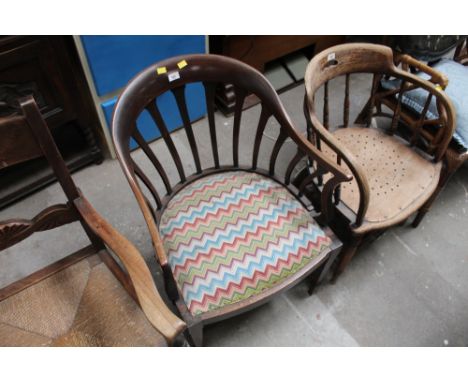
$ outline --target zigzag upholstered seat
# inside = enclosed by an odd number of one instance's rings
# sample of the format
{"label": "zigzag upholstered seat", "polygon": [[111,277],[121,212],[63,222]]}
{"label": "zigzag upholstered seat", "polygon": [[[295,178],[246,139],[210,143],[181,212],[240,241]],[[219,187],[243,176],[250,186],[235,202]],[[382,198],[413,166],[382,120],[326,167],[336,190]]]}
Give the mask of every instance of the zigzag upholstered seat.
{"label": "zigzag upholstered seat", "polygon": [[188,185],[172,198],[161,218],[160,230],[171,267],[185,303],[192,314],[197,315],[245,300],[279,284],[287,277],[299,271],[312,261],[317,261],[328,253],[331,240],[317,224],[302,204],[282,185],[257,173],[232,171],[204,177]]}
{"label": "zigzag upholstered seat", "polygon": [[[326,224],[330,221],[336,186],[352,179],[342,168],[317,150],[294,127],[274,89],[262,74],[246,64],[227,57],[207,54],[175,57],[156,63],[135,77],[124,90],[114,110],[113,137],[117,155],[145,219],[162,273],[167,296],[187,326],[187,339],[191,345],[202,345],[205,326],[252,309],[307,278],[310,293],[326,278],[343,245]],[[232,128],[219,126],[215,112],[219,86],[229,86],[235,95]],[[174,141],[167,125],[168,115],[177,116],[177,112],[158,103],[162,96],[174,99],[183,125],[182,138],[188,141]],[[318,176],[327,177],[319,205],[312,213],[300,201],[307,198],[305,191]],[[155,150],[144,140],[138,120],[144,111],[163,137]],[[244,105],[251,94],[260,100],[258,124],[242,117]],[[206,125],[192,126],[190,107],[195,101],[206,106]],[[274,145],[263,143],[264,132],[270,122],[279,124],[279,132]],[[131,138],[141,149],[146,164],[142,167],[130,153]],[[307,157],[315,167],[317,175],[303,177],[302,167]],[[194,96],[192,85],[196,85],[205,94]],[[166,74],[177,72],[179,77],[174,80]],[[323,225],[321,229],[314,220],[315,215]]]}

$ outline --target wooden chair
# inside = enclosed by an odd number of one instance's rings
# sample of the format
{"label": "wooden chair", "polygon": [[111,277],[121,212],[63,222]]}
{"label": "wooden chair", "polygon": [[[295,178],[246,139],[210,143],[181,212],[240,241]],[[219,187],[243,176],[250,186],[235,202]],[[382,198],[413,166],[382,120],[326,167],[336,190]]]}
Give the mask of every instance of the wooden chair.
{"label": "wooden chair", "polygon": [[[420,130],[424,140],[419,140],[418,143],[427,146],[429,150],[433,149],[430,145],[438,139],[438,126],[441,122],[439,118],[428,118],[427,115],[429,103],[422,113],[415,110],[398,101],[398,94],[404,94],[408,89],[401,93],[401,86],[399,86],[392,91],[384,87],[382,81],[380,81],[374,96],[374,101],[375,109],[372,116],[390,116],[385,110],[386,107],[395,113],[399,107],[400,118],[398,127],[403,134],[409,131]],[[428,65],[405,54],[394,53],[394,61],[396,66],[400,66],[402,70],[415,74],[424,73],[430,77],[429,81],[433,91],[428,94],[432,94],[432,99],[437,101],[440,93],[434,90],[445,90],[448,84],[449,80],[447,76]],[[443,177],[440,182],[439,192],[451,177],[461,166],[468,158],[468,150],[460,145],[455,139],[452,139],[449,144],[445,152],[444,157],[445,169],[443,173]],[[453,59],[460,64],[466,66],[468,66],[467,39],[462,39],[457,46]],[[422,210],[413,223],[415,227],[420,223],[424,215],[428,210],[431,204],[428,204],[424,210]],[[368,103],[361,114],[363,116],[369,112]]]}
{"label": "wooden chair", "polygon": [[[11,219],[0,222],[0,251],[10,247],[33,234],[74,222],[80,222],[91,242],[88,246],[39,271],[0,290],[0,346],[148,346],[172,344],[176,338],[185,328],[185,324],[167,308],[157,291],[148,267],[137,249],[98,214],[75,185],[32,96],[19,100],[23,114],[0,119],[0,162],[5,163],[19,163],[32,157],[45,156],[53,169],[67,198],[67,203],[50,206],[31,219]],[[9,143],[16,138],[15,151],[11,151]],[[116,255],[124,268],[119,265],[106,247]]]}
{"label": "wooden chair", "polygon": [[[412,214],[416,212],[415,225],[421,220],[445,182],[446,174],[442,161],[445,157],[454,129],[454,113],[452,105],[447,96],[431,82],[422,79],[405,70],[397,68],[394,63],[392,50],[384,46],[369,44],[346,44],[333,47],[321,53],[312,59],[307,68],[305,79],[306,90],[305,113],[309,126],[309,138],[321,152],[327,155],[354,175],[354,180],[337,187],[335,191],[335,218],[332,225],[343,234],[344,248],[335,271],[335,278],[345,269],[364,237],[381,232],[391,226],[402,223]],[[416,87],[426,89],[432,97],[437,97],[440,118],[437,122],[440,126],[435,136],[427,136],[422,128],[422,120],[412,126],[411,135],[399,136],[397,126],[405,117],[401,107],[401,97],[403,93]],[[401,91],[395,91],[397,103],[388,128],[370,127],[377,102],[378,86],[382,76],[390,76],[401,80]],[[352,95],[350,87],[350,78],[353,73],[369,73],[373,75],[371,94],[366,106],[359,115],[354,125],[349,124],[349,112]],[[343,109],[343,125],[336,128],[329,126],[328,82],[340,76],[345,76],[345,85]],[[319,120],[315,107],[316,93],[322,86],[324,93],[323,123]],[[319,195],[323,187],[319,182],[314,185]],[[439,79],[437,73],[432,73],[434,79]],[[314,199],[314,193],[310,191],[310,197]],[[402,60],[410,60],[406,55]]]}
{"label": "wooden chair", "polygon": [[[163,270],[167,292],[187,324],[194,344],[202,345],[202,330],[204,325],[238,314],[263,303],[279,292],[291,287],[311,274],[312,284],[323,279],[340,246],[340,242],[327,227],[320,227],[313,218],[314,211],[308,211],[302,203],[302,191],[313,176],[297,189],[291,183],[295,177],[291,175],[303,157],[308,157],[316,163],[321,174],[330,174],[323,195],[322,223],[327,221],[334,185],[352,179],[337,165],[323,155],[295,130],[274,89],[261,73],[249,66],[231,58],[213,55],[190,55],[166,60],[149,67],[134,78],[126,87],[116,105],[113,118],[113,138],[118,158],[145,218],[157,258]],[[209,133],[204,151],[205,157],[212,158],[213,166],[203,166],[196,138],[197,131],[191,126],[185,92],[191,83],[203,84],[205,91]],[[242,107],[245,99],[251,93],[261,99],[261,111],[252,144],[252,156],[247,166],[241,166],[239,156]],[[220,130],[215,127],[214,103],[216,86],[231,83],[236,94],[236,102],[231,139],[220,138]],[[177,147],[168,131],[157,101],[162,97],[172,96],[177,105],[190,148],[190,152]],[[154,152],[142,137],[136,121],[143,112],[148,112],[161,135],[168,154]],[[278,122],[281,130],[269,154],[269,164],[266,169],[259,166],[259,152],[265,127],[270,119]],[[150,178],[132,156],[129,146],[132,137],[159,175]],[[276,171],[278,156],[287,138],[291,139],[295,149],[284,176],[280,177]],[[169,164],[177,170],[178,179],[171,184],[168,173]],[[227,158],[223,148],[226,144],[232,146],[232,159]],[[181,158],[188,155],[190,161],[183,163]],[[194,169],[192,174],[185,173],[190,166]],[[228,165],[220,164],[223,159],[230,161]],[[161,198],[158,186],[166,195]]]}

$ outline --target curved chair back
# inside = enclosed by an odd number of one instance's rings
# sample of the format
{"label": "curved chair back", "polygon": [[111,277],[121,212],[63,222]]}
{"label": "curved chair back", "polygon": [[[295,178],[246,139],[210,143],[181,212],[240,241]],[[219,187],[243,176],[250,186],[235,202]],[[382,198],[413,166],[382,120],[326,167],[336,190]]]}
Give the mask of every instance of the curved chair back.
{"label": "curved chair back", "polygon": [[[410,145],[417,145],[436,162],[441,160],[450,142],[455,127],[454,114],[452,103],[442,89],[436,89],[431,82],[444,81],[436,71],[431,73],[431,78],[427,80],[415,75],[409,71],[409,66],[415,64],[415,60],[408,56],[402,56],[394,57],[392,50],[388,47],[374,44],[354,43],[335,46],[323,51],[313,58],[307,68],[305,76],[306,95],[304,103],[304,110],[309,128],[309,139],[314,141],[315,146],[321,150],[322,143],[333,152],[337,163],[345,162],[358,184],[360,201],[355,223],[358,226],[362,224],[368,205],[369,186],[362,170],[350,152],[342,145],[334,139],[329,131],[329,93],[328,82],[340,76],[345,76],[345,83],[343,109],[343,127],[350,127],[350,100],[352,93],[350,86],[350,76],[355,73],[368,73],[373,75],[371,90],[369,100],[362,113],[358,116],[355,124],[361,124],[370,125],[372,118],[377,96],[387,96],[393,94],[399,104],[391,114],[379,114],[391,118],[391,124],[387,134],[396,134],[398,125],[405,118],[401,109],[402,100],[406,93],[417,88],[424,89],[427,93],[427,97],[419,125],[414,128],[410,137],[406,139]],[[437,101],[438,119],[431,121],[427,121],[426,114],[433,97]],[[316,111],[316,93],[323,87],[323,117],[320,121]],[[395,88],[386,92],[381,92],[381,82],[382,78],[393,79],[399,85]],[[440,128],[435,135],[427,135],[422,126],[428,122]]]}
{"label": "curved chair back", "polygon": [[[141,72],[129,83],[117,102],[113,117],[113,140],[120,163],[141,208],[150,231],[158,258],[162,265],[167,264],[156,224],[170,198],[187,184],[207,174],[235,169],[239,169],[258,172],[270,177],[285,185],[291,185],[291,174],[303,157],[308,156],[316,163],[322,173],[331,172],[334,184],[349,178],[335,163],[321,155],[319,151],[296,131],[274,89],[262,74],[248,65],[226,57],[206,54],[175,57],[155,64]],[[190,120],[186,98],[186,84],[201,83],[204,87],[210,142],[210,155],[213,159],[213,167],[203,168],[200,158],[200,152]],[[223,154],[215,123],[214,105],[216,88],[221,84],[231,84],[235,95],[235,108],[232,131],[232,142],[222,142],[225,148],[226,143],[232,144],[232,158],[229,165],[221,165],[220,158]],[[188,166],[184,166],[181,159],[186,155],[176,147],[157,102],[158,98],[169,91],[174,96],[190,148],[194,172],[190,174],[186,172]],[[249,166],[240,166],[239,155],[239,139],[241,127],[241,118],[244,101],[251,93],[261,100],[261,111],[252,145],[252,155]],[[167,169],[163,166],[160,153],[154,152],[139,132],[137,119],[145,109],[149,113],[167,148],[178,175],[178,182],[172,183],[169,178]],[[263,170],[258,166],[259,152],[264,130],[270,118],[274,118],[280,126],[280,131],[275,143],[269,154],[269,165]],[[167,194],[161,198],[154,181],[133,159],[130,153],[130,141],[131,137],[137,143],[157,171]],[[278,155],[288,137],[297,144],[297,153],[288,165],[285,177],[279,178],[276,173]],[[153,205],[141,190],[143,184],[154,200]],[[329,186],[330,191],[325,194],[330,197],[334,187]]]}

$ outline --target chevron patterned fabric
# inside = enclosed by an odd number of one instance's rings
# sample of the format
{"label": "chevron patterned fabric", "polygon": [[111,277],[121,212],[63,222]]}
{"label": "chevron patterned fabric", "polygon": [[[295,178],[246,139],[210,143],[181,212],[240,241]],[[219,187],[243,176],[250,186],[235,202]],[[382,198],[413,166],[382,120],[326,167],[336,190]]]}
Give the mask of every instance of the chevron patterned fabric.
{"label": "chevron patterned fabric", "polygon": [[305,266],[330,246],[331,240],[320,228],[300,202],[281,185],[259,174],[237,171],[207,176],[189,185],[173,197],[161,219],[160,230],[171,267],[184,299],[191,313],[196,315],[235,303],[260,293],[276,285]]}

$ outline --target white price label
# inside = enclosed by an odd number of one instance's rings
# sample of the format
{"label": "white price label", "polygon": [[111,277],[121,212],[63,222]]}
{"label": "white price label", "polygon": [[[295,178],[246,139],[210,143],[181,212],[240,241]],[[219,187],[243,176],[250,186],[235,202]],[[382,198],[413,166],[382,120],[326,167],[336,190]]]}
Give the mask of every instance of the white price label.
{"label": "white price label", "polygon": [[175,72],[172,72],[168,74],[168,78],[169,82],[175,81],[176,80],[180,78],[180,75],[178,71],[173,71]]}
{"label": "white price label", "polygon": [[334,52],[329,54],[328,53],[327,60],[328,61],[336,60],[335,59],[335,54]]}

